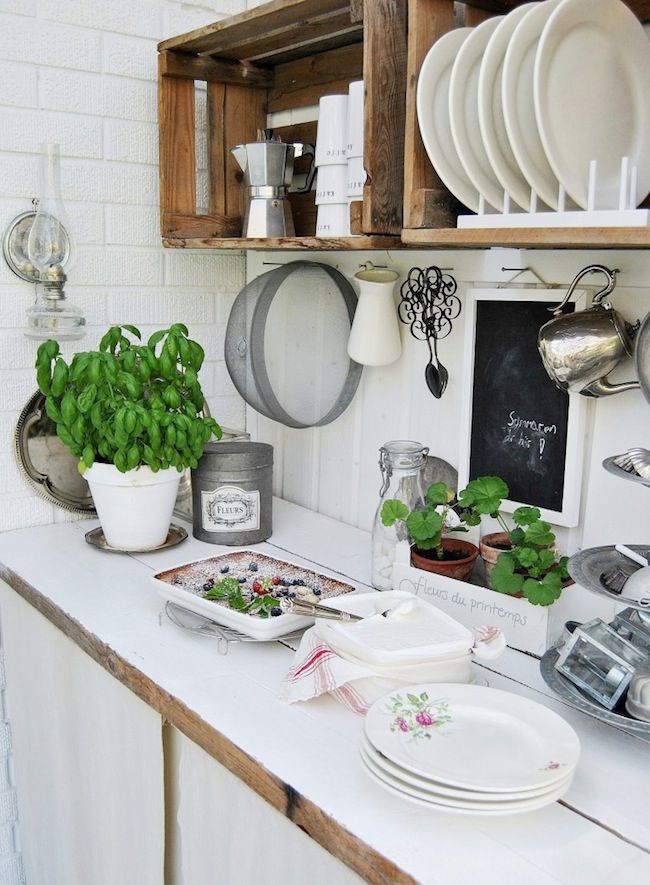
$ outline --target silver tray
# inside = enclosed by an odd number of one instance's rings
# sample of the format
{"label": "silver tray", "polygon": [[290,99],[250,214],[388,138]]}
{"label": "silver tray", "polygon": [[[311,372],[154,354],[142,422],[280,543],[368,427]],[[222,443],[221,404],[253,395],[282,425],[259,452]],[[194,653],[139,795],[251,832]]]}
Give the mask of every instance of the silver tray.
{"label": "silver tray", "polygon": [[88,544],[106,552],[131,554],[135,553],[152,552],[176,546],[186,540],[188,536],[187,531],[182,527],[172,523],[166,540],[160,545],[154,548],[149,548],[145,550],[124,550],[110,546],[106,540],[101,525],[85,534],[85,539]]}
{"label": "silver tray", "polygon": [[573,707],[596,718],[634,734],[644,740],[650,743],[650,723],[634,719],[626,715],[607,710],[580,692],[578,688],[555,669],[555,664],[559,656],[559,650],[551,648],[543,656],[540,661],[540,672],[547,686]]}
{"label": "silver tray", "polygon": [[603,460],[602,465],[606,471],[619,478],[634,482],[643,486],[650,487],[650,480],[646,480],[642,477],[624,470],[615,463],[615,456],[611,456]]}
{"label": "silver tray", "polygon": [[[573,555],[569,560],[567,568],[574,581],[589,590],[602,597],[636,609],[647,611],[647,607],[642,605],[636,600],[628,598],[622,594],[618,594],[606,588],[601,581],[601,575],[608,570],[624,564],[629,564],[629,560],[615,550],[613,545],[585,549]],[[650,550],[650,545],[627,544],[631,549],[647,557]]]}

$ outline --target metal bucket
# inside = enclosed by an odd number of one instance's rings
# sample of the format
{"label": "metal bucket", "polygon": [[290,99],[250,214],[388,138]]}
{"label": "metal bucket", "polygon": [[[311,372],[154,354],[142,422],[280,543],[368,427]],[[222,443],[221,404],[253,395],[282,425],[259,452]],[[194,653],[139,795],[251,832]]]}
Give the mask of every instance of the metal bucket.
{"label": "metal bucket", "polygon": [[273,449],[270,444],[250,442],[207,443],[197,469],[192,471],[193,521],[193,534],[197,539],[216,544],[239,546],[261,542],[269,538],[272,532],[272,489]]}

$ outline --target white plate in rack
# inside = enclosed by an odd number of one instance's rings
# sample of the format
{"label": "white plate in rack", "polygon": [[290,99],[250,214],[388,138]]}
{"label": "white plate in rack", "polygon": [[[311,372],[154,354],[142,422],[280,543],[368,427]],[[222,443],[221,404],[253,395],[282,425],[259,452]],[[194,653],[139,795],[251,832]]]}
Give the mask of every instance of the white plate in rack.
{"label": "white plate in rack", "polygon": [[535,7],[537,3],[526,3],[511,11],[501,22],[492,35],[486,48],[480,68],[478,86],[478,104],[480,131],[488,158],[500,183],[513,202],[529,212],[531,192],[530,186],[519,166],[512,150],[505,126],[503,114],[502,89],[503,62],[510,38],[518,24],[529,10]]}
{"label": "white plate in rack", "polygon": [[516,161],[528,183],[548,206],[557,210],[559,182],[549,163],[538,131],[534,103],[534,65],[537,48],[542,31],[549,17],[561,0],[547,0],[541,3],[535,3],[534,8],[526,12],[512,34],[504,57],[502,81],[502,107],[507,135]]}
{"label": "white plate in rack", "polygon": [[449,84],[452,67],[459,49],[474,29],[470,28],[457,28],[440,37],[426,55],[419,74],[416,96],[417,113],[422,140],[432,165],[447,188],[460,202],[473,212],[478,212],[479,195],[467,175],[456,150],[451,135],[449,116]]}
{"label": "white plate in rack", "polygon": [[580,756],[580,743],[575,731],[559,716],[542,705],[515,694],[482,686],[432,683],[393,691],[376,701],[368,711],[365,721],[365,734],[372,746],[397,765],[419,776],[451,786],[486,793],[516,793],[561,783],[574,770]]}
{"label": "white plate in rack", "polygon": [[459,50],[451,72],[449,91],[449,115],[453,141],[468,178],[491,207],[502,213],[504,206],[503,189],[491,165],[482,140],[478,124],[478,85],[481,62],[489,40],[503,17],[497,16],[480,23],[465,40]]}
{"label": "white plate in rack", "polygon": [[583,208],[587,209],[590,160],[598,160],[595,208],[616,209],[619,204],[621,158],[626,156],[638,171],[636,206],[650,190],[650,47],[644,29],[635,14],[620,0],[562,0],[549,18],[541,37],[535,62],[534,82],[535,108],[539,131],[549,163],[568,194]]}

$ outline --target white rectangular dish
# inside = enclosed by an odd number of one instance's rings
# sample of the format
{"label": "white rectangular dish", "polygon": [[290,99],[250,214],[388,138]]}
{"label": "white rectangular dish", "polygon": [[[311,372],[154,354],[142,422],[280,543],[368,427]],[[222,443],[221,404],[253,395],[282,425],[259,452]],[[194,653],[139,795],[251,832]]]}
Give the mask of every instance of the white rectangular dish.
{"label": "white rectangular dish", "polygon": [[181,564],[152,575],[152,581],[163,598],[191,611],[209,618],[216,623],[232,627],[255,639],[274,640],[312,623],[313,618],[283,613],[272,614],[270,607],[267,616],[235,610],[225,600],[204,598],[207,593],[225,579],[230,578],[239,581],[243,599],[252,601],[261,596],[277,599],[279,608],[280,599],[293,594],[298,598],[313,598],[320,602],[354,592],[353,586],[286,561],[273,558],[253,550],[238,551]]}

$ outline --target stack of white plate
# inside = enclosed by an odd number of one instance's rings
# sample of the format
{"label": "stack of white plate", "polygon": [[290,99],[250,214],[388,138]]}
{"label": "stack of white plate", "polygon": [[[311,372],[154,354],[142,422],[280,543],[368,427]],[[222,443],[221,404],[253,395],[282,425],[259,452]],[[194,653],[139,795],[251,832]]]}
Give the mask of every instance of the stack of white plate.
{"label": "stack of white plate", "polygon": [[417,805],[451,813],[490,816],[521,813],[538,809],[559,799],[569,788],[580,754],[579,740],[574,730],[559,716],[540,704],[510,693],[482,686],[432,683],[392,692],[377,701],[368,711],[361,747],[361,759],[366,772],[385,789]]}
{"label": "stack of white plate", "polygon": [[[639,20],[622,0],[547,0],[523,4],[504,16],[490,18],[477,27],[452,30],[435,43],[423,62],[417,86],[417,111],[422,138],[430,160],[444,184],[469,209],[478,212],[481,198],[497,211],[519,207],[525,211],[536,211],[530,192],[536,193],[537,208],[561,209],[560,185],[567,196],[566,205],[595,210],[638,206],[650,188],[650,44]],[[628,158],[629,180],[622,179],[622,158]],[[596,161],[595,186],[590,189],[591,161]]]}

